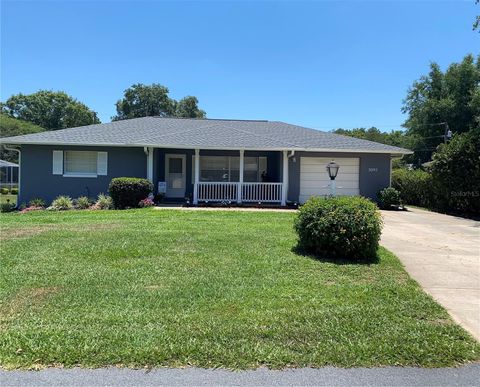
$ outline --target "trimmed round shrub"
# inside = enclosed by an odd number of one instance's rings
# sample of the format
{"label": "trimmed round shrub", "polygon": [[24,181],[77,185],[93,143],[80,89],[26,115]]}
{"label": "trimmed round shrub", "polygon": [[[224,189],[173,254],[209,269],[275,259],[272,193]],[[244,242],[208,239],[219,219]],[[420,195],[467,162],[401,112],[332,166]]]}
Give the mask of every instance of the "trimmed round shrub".
{"label": "trimmed round shrub", "polygon": [[378,199],[382,208],[387,209],[392,207],[393,206],[400,206],[401,202],[400,193],[399,191],[392,187],[388,187],[383,189],[378,193]]}
{"label": "trimmed round shrub", "polygon": [[340,197],[330,198],[312,197],[299,210],[294,226],[299,238],[299,247],[316,255],[326,258],[334,258],[347,259],[355,261],[367,261],[375,259],[381,233],[382,221],[376,204],[367,199],[359,197]]}
{"label": "trimmed round shrub", "polygon": [[138,207],[140,201],[146,198],[153,190],[153,185],[149,180],[141,178],[121,177],[112,179],[109,186],[109,192],[115,208],[119,209],[130,208],[134,208]]}
{"label": "trimmed round shrub", "polygon": [[58,196],[51,204],[51,205],[49,209],[61,211],[74,209],[73,208],[73,203],[72,199],[68,196]]}
{"label": "trimmed round shrub", "polygon": [[0,194],[5,195],[9,194],[9,189],[4,187],[5,188],[1,188],[0,190]]}
{"label": "trimmed round shrub", "polygon": [[11,190],[11,194],[14,195],[18,195],[18,188],[12,188]]}

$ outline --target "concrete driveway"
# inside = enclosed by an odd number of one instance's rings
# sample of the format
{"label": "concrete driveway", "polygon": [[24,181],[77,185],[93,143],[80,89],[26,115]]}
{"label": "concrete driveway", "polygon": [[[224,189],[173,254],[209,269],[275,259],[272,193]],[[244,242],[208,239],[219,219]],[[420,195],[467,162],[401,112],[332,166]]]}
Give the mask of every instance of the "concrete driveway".
{"label": "concrete driveway", "polygon": [[418,209],[411,209],[407,211],[382,211],[385,225],[380,243],[398,256],[411,276],[438,302],[445,307],[454,319],[480,341],[480,222],[426,211]]}

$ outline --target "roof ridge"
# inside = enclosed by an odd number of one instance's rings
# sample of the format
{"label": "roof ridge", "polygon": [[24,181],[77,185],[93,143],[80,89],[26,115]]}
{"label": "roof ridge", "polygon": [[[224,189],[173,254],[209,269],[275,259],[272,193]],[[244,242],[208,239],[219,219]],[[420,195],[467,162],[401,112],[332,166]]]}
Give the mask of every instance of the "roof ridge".
{"label": "roof ridge", "polygon": [[209,128],[217,126],[219,126],[219,124],[214,124],[212,125],[208,125],[194,128],[182,130],[177,132],[172,132],[163,134],[155,137],[157,139],[162,137],[169,136],[177,134],[182,134],[197,130],[202,129]]}
{"label": "roof ridge", "polygon": [[263,120],[259,119],[255,120],[249,119],[242,119],[220,118],[211,118],[189,117],[172,117],[152,116],[147,116],[143,117],[136,117],[139,118],[152,118],[169,119],[190,120],[195,120],[202,121],[200,120],[211,121],[225,121],[244,122],[270,122],[267,120]]}
{"label": "roof ridge", "polygon": [[[273,141],[278,141],[278,139],[267,136],[261,135],[254,132],[242,129],[234,128],[233,129],[247,133],[255,136],[258,137],[264,138]],[[302,148],[301,146],[294,143],[286,142],[285,143],[298,148]]]}

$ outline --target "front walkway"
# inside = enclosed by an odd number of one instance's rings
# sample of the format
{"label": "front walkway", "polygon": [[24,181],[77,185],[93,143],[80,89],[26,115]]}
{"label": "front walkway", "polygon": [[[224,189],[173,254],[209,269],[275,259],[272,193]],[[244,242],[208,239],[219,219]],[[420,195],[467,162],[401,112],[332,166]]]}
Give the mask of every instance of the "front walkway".
{"label": "front walkway", "polygon": [[176,209],[190,211],[234,211],[257,212],[294,212],[297,210],[293,208],[273,207],[237,207],[233,206],[231,207],[211,206],[213,207],[205,206],[194,206],[186,207],[181,204],[162,204],[153,208],[157,210],[163,210]]}
{"label": "front walkway", "polygon": [[445,307],[453,318],[476,338],[480,341],[480,222],[436,213],[418,209],[411,209],[407,212],[397,211],[381,211],[385,222],[381,240],[381,244],[398,256],[404,265],[407,271],[435,300]]}

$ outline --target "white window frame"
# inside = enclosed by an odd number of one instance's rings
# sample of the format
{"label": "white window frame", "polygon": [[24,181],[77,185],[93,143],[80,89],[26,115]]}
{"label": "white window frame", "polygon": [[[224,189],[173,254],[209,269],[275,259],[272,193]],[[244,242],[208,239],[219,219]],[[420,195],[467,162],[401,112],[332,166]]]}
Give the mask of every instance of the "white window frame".
{"label": "white window frame", "polygon": [[[99,176],[106,176],[108,173],[108,152],[87,151],[81,150],[57,150],[53,152],[53,174],[60,175],[64,177],[87,178],[96,178]],[[85,153],[91,153],[90,155],[91,159],[94,153],[95,155],[95,172],[89,173],[83,173],[74,171],[70,172],[66,171],[67,165],[68,164],[67,159],[69,152],[74,152],[78,154]]]}

